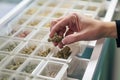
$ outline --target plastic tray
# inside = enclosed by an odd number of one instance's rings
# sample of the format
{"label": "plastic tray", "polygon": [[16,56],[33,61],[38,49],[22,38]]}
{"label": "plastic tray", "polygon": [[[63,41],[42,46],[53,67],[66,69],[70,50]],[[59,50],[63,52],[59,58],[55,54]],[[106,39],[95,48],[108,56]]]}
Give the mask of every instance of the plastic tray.
{"label": "plastic tray", "polygon": [[[58,18],[62,16],[68,15],[68,13],[76,12],[85,14],[86,15],[93,18],[96,18],[100,9],[102,2],[97,2],[90,0],[70,0],[69,2],[64,0],[33,0],[31,4],[23,11],[21,12],[19,16],[14,19],[8,24],[8,28],[5,34],[0,34],[0,52],[8,53],[11,53],[11,55],[7,55],[6,57],[1,60],[0,64],[4,64],[0,67],[0,71],[7,71],[7,75],[8,73],[10,75],[9,80],[17,79],[18,80],[71,80],[66,77],[70,77],[74,80],[73,78],[77,78],[82,79],[83,76],[89,60],[83,59],[79,59],[74,56],[77,54],[82,55],[86,47],[87,45],[88,47],[88,42],[81,41],[67,46],[71,47],[70,48],[72,52],[73,53],[67,57],[69,58],[65,59],[55,57],[59,49],[56,47],[54,48],[53,44],[48,42],[49,35],[50,31],[50,24],[51,20]],[[19,60],[24,62],[15,69],[16,70],[6,69],[6,67],[13,63],[13,61],[17,61]],[[2,49],[5,48],[9,45],[7,44],[12,44],[14,41],[19,43],[20,44],[16,46],[10,51],[6,51]],[[48,51],[48,55],[42,56],[38,56],[39,51]],[[23,71],[29,68],[30,65],[35,65],[34,67],[30,69],[31,71],[27,73]],[[51,47],[51,51],[47,50]],[[4,54],[0,53],[0,56]],[[90,7],[90,6],[94,6],[95,7]],[[24,53],[26,54],[22,54],[22,52]],[[31,48],[31,50],[28,49]],[[32,48],[30,47],[33,46]]]}

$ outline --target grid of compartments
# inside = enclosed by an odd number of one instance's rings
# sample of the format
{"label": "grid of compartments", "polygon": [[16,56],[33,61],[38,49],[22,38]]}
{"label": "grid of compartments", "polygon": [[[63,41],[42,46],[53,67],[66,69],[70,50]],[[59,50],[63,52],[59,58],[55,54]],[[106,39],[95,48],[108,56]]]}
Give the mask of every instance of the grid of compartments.
{"label": "grid of compartments", "polygon": [[[88,42],[84,42],[84,41],[79,42],[69,45],[71,52],[71,54],[60,55],[59,53],[60,49],[56,47],[54,47],[52,43],[48,43],[49,33],[50,21],[59,17],[67,15],[71,12],[83,13],[89,17],[94,18],[96,17],[100,9],[102,2],[101,0],[69,0],[69,2],[64,0],[34,0],[20,15],[9,23],[7,32],[3,35],[0,35],[0,80],[32,80],[60,80],[67,80],[67,75],[71,76],[76,75],[80,76],[79,78],[83,79],[82,78],[82,77],[89,61],[85,59],[81,59],[79,60],[74,57],[77,53],[82,54],[84,51],[86,47]],[[79,63],[78,65],[74,64],[74,61]],[[75,69],[73,68],[78,68],[78,71],[74,71]],[[79,71],[81,73],[76,73]],[[75,65],[74,66],[74,67],[71,66]],[[80,66],[80,68],[77,67]]]}

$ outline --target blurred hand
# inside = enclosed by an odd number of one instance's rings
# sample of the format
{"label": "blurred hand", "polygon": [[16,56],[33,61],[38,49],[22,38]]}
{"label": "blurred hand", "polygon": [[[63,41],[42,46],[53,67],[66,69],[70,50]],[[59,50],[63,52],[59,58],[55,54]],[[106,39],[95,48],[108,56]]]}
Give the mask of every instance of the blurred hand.
{"label": "blurred hand", "polygon": [[[95,40],[106,37],[113,36],[111,37],[116,37],[116,33],[110,33],[112,32],[111,29],[117,30],[116,29],[116,28],[112,26],[115,26],[115,23],[113,22],[109,23],[100,21],[95,19],[90,18],[80,14],[79,15],[75,13],[73,13],[69,15],[58,19],[54,20],[51,22],[50,35],[51,39],[53,37],[55,33],[56,33],[61,36],[65,36],[62,41],[63,42],[58,43],[54,43],[56,47],[58,45],[61,49],[64,45],[68,44],[83,40],[87,41],[91,40]],[[109,29],[108,30],[108,31],[105,30]]]}

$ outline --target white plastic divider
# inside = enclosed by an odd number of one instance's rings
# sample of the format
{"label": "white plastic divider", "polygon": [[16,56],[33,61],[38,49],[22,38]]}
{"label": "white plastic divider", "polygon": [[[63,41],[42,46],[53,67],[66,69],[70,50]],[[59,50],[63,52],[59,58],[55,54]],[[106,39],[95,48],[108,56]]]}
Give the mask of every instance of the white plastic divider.
{"label": "white plastic divider", "polygon": [[[0,65],[2,65],[3,65],[5,61],[9,58],[9,55],[3,53],[2,55],[0,51]],[[1,66],[0,67],[1,69]]]}

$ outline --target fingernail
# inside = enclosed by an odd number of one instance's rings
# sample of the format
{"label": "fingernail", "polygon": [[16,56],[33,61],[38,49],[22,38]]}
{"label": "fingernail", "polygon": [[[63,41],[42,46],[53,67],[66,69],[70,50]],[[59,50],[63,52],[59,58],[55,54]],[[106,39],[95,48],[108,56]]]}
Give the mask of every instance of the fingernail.
{"label": "fingernail", "polygon": [[51,33],[50,32],[49,36],[51,39],[53,37]]}

